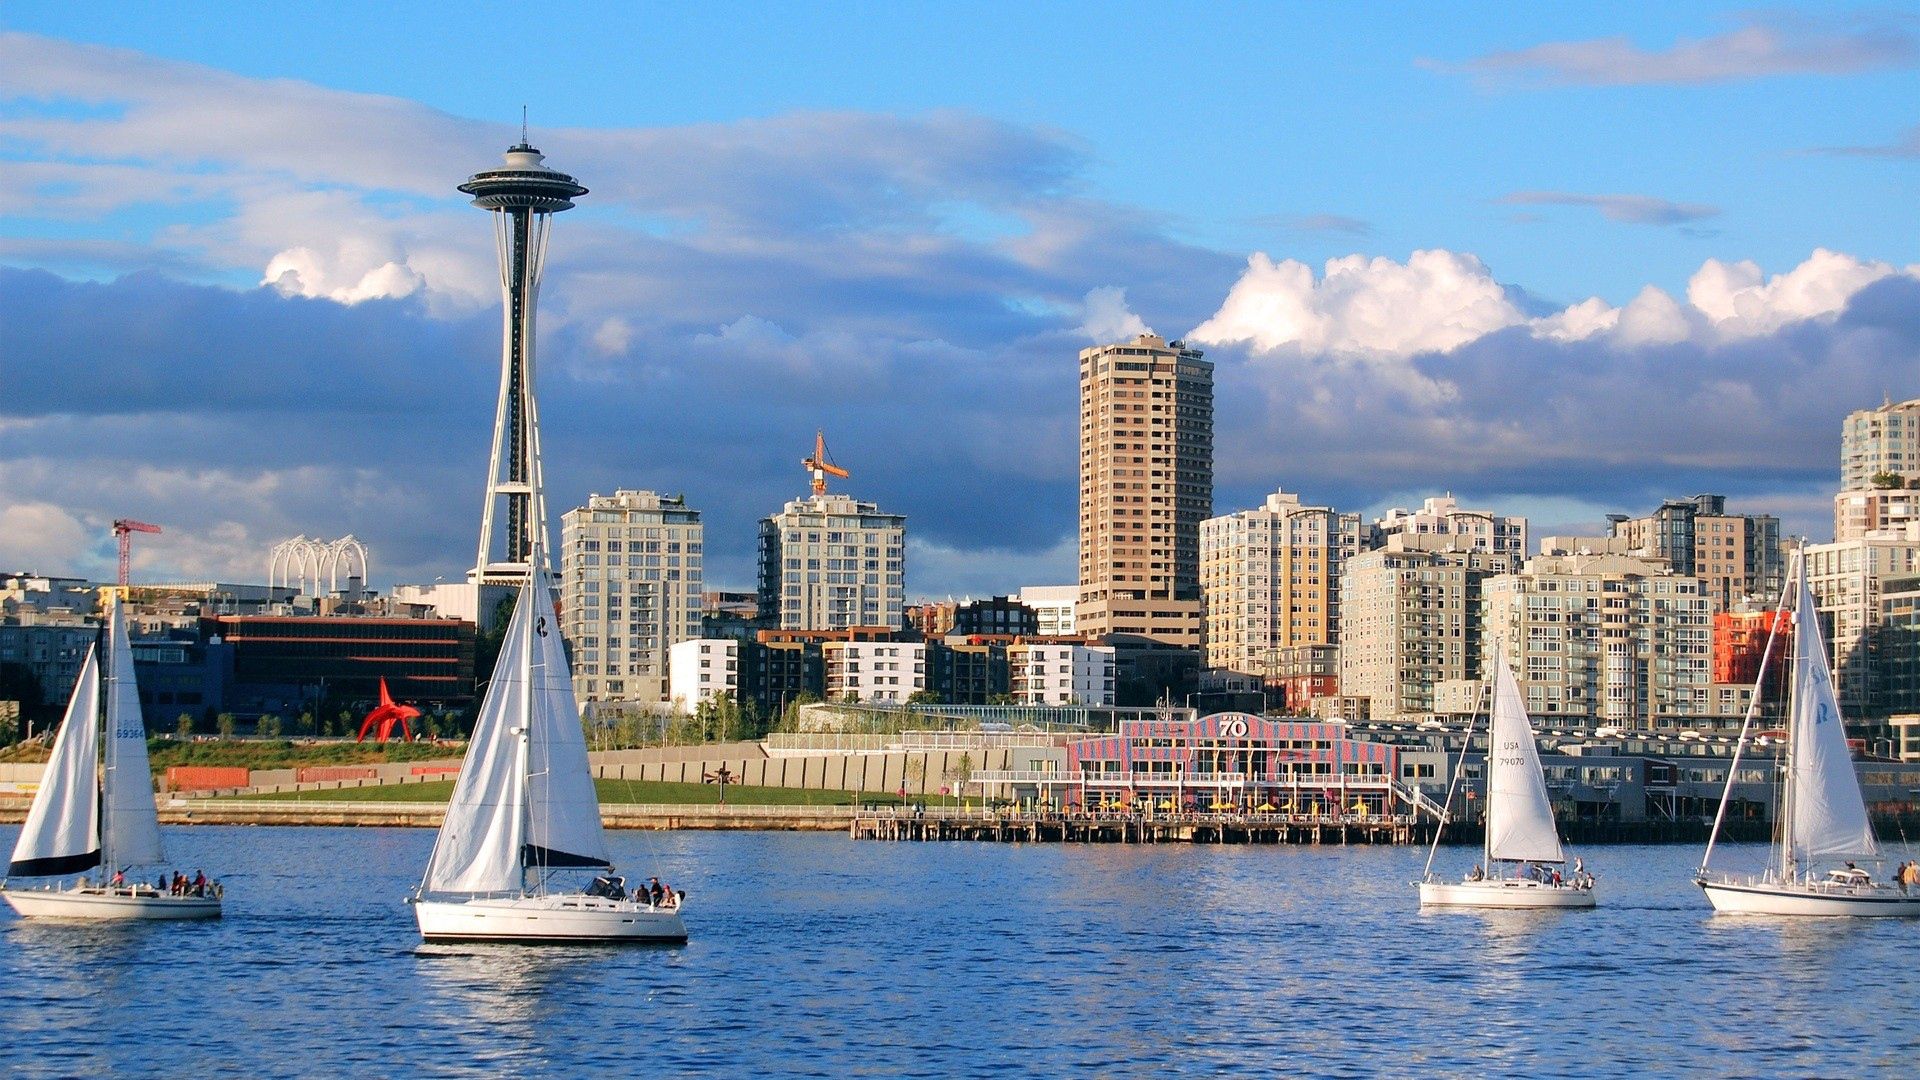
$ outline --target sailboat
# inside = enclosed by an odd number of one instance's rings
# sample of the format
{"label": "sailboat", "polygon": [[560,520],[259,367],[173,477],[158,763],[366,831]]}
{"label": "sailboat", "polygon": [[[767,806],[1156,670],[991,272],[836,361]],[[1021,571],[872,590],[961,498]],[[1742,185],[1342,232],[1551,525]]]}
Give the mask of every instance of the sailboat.
{"label": "sailboat", "polygon": [[[1437,881],[1431,869],[1445,823],[1436,831],[1423,879],[1417,883],[1421,905],[1499,908],[1591,908],[1597,903],[1591,877],[1582,870],[1555,884],[1556,867],[1566,862],[1545,784],[1534,736],[1517,679],[1496,652],[1493,700],[1490,711],[1489,750],[1486,760],[1488,789],[1483,861],[1460,882]],[[1449,807],[1462,770],[1457,767],[1448,798]]]}
{"label": "sailboat", "polygon": [[[682,941],[688,936],[681,915],[682,893],[655,904],[643,889],[629,890],[613,870],[586,753],[584,735],[543,558],[535,551],[533,571],[521,589],[475,729],[422,882],[410,899],[420,931],[427,941],[550,943]],[[602,871],[584,890],[552,891],[548,883],[557,872]]]}
{"label": "sailboat", "polygon": [[[1708,869],[1755,716],[1763,682],[1758,682],[1730,764],[1727,784],[1696,881],[1716,911],[1776,915],[1895,917],[1920,916],[1920,894],[1912,895],[1888,880],[1877,880],[1855,862],[1877,863],[1882,860],[1852,760],[1801,552],[1788,579],[1797,582],[1793,620],[1793,647],[1781,807],[1769,865],[1759,877],[1711,873]],[[1772,648],[1771,632],[1757,680],[1763,680]]]}
{"label": "sailboat", "polygon": [[[165,866],[132,655],[118,597],[110,601],[106,672],[103,680],[97,647],[89,649],[46,768],[13,853],[0,894],[21,916],[92,920],[178,920],[219,918],[222,912],[221,887],[216,883],[177,896],[172,889],[125,879],[127,868]],[[65,878],[82,874],[75,882],[22,889],[11,882],[14,877]]]}

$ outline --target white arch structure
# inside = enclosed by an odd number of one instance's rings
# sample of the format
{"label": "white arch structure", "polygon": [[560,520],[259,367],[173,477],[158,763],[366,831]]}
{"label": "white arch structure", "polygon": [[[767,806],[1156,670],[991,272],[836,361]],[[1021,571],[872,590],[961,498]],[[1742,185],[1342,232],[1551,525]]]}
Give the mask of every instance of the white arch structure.
{"label": "white arch structure", "polygon": [[287,587],[305,595],[318,596],[339,592],[342,579],[358,578],[363,588],[368,580],[368,553],[364,544],[352,535],[331,541],[301,536],[275,544],[270,553],[268,581],[270,587]]}

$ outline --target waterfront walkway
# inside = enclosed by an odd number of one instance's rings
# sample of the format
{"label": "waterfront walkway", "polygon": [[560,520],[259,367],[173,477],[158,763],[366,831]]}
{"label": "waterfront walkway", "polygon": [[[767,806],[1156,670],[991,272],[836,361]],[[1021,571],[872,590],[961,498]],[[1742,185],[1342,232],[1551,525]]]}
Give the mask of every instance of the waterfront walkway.
{"label": "waterfront walkway", "polygon": [[[162,797],[158,804],[159,820],[166,825],[246,825],[439,827],[444,816],[445,802],[310,800],[183,799]],[[853,806],[604,803],[601,808],[603,824],[612,829],[678,830],[838,831],[846,829],[855,812]],[[23,822],[27,806],[24,801],[0,803],[0,822]]]}

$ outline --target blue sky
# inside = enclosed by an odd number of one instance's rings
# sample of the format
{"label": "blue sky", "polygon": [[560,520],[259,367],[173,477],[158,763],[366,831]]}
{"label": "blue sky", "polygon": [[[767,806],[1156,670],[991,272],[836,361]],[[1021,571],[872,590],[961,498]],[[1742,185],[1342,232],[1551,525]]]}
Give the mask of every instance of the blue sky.
{"label": "blue sky", "polygon": [[[489,385],[483,225],[451,187],[489,159],[527,105],[538,144],[596,191],[557,228],[543,349],[555,502],[620,485],[683,490],[708,512],[714,578],[745,584],[753,517],[801,489],[789,443],[825,423],[857,493],[914,516],[914,593],[1000,589],[1071,576],[1072,351],[1133,318],[1173,335],[1198,331],[1222,366],[1220,511],[1282,484],[1319,500],[1372,509],[1449,489],[1566,527],[1710,488],[1820,535],[1841,414],[1915,387],[1912,327],[1858,301],[1864,294],[1898,310],[1919,258],[1920,15],[1912,9],[1803,4],[1789,10],[1674,3],[1612,10],[1561,5],[1033,5],[574,5],[529,29],[524,5],[472,5],[452,19],[427,6],[30,6],[0,8],[13,62],[0,68],[0,166],[37,197],[0,219],[1,301],[76,314],[35,328],[42,356],[0,345],[0,377],[32,388],[0,411],[1,562],[46,561],[84,540],[76,572],[98,572],[97,525],[127,503],[212,499],[209,532],[154,547],[154,572],[241,574],[281,532],[373,534],[377,578],[445,574],[469,558],[476,472]],[[176,372],[238,363],[287,394],[274,441],[250,434],[259,404],[181,398],[100,357],[141,345],[142,304],[172,304],[234,321],[224,343],[170,341],[158,350]],[[336,433],[397,399],[440,433],[408,473]],[[1097,320],[1096,290],[1125,290],[1120,308]],[[1591,416],[1597,395],[1628,418],[1612,428]],[[339,392],[360,379],[389,397]],[[122,444],[142,424],[166,437]]]}

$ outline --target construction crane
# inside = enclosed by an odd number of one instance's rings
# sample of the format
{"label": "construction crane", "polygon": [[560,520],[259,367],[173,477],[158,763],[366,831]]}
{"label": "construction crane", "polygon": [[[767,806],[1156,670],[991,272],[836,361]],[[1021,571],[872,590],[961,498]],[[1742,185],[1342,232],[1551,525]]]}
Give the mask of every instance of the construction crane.
{"label": "construction crane", "polygon": [[833,464],[828,456],[823,431],[816,431],[816,444],[813,454],[802,461],[803,467],[811,472],[812,477],[811,486],[812,494],[817,497],[825,494],[827,487],[827,476],[831,475],[845,480],[850,475],[848,471]]}
{"label": "construction crane", "polygon": [[118,569],[118,585],[124,588],[130,584],[130,566],[131,534],[135,532],[157,534],[163,532],[159,526],[129,519],[118,519],[113,522],[112,530],[117,539],[119,564]]}

